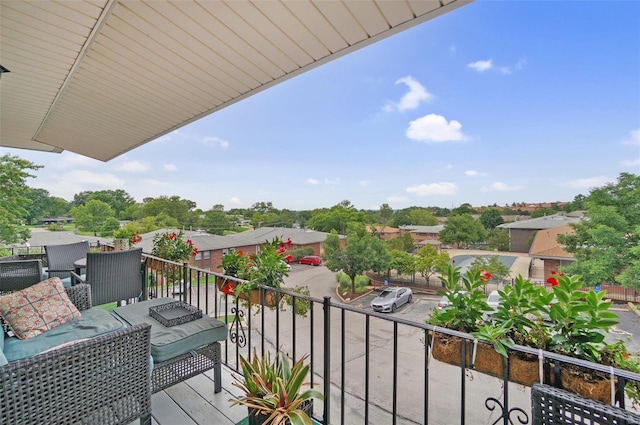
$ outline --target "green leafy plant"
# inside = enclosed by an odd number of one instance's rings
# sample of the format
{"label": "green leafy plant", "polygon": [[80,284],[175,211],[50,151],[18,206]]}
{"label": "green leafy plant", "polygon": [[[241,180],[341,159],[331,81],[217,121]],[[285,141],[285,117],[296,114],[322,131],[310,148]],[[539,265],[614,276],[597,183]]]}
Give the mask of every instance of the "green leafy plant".
{"label": "green leafy plant", "polygon": [[196,255],[199,251],[193,245],[193,243],[190,239],[184,240],[184,233],[181,229],[178,233],[174,232],[169,232],[159,233],[154,236],[153,241],[152,255],[171,261],[177,262],[186,261],[192,256]]}
{"label": "green leafy plant", "polygon": [[292,245],[291,240],[283,241],[275,237],[272,241],[267,241],[259,246],[259,253],[249,255],[246,269],[241,269],[238,271],[239,275],[246,276],[247,281],[239,284],[235,286],[236,294],[243,292],[247,295],[251,289],[257,289],[260,285],[275,288],[281,288],[284,281],[284,277],[288,275],[289,268],[286,262],[289,254],[285,254],[288,247]]}
{"label": "green leafy plant", "polygon": [[549,350],[595,362],[599,361],[605,335],[611,327],[619,323],[618,316],[609,310],[613,302],[604,300],[607,291],[601,291],[597,293],[592,289],[585,293],[579,290],[584,286],[579,275],[568,276],[554,272],[548,280],[552,285],[554,299],[558,302],[552,302],[548,309],[548,314],[551,322],[550,326],[552,335]]}
{"label": "green leafy plant", "polygon": [[[625,344],[624,340],[619,340],[614,343],[607,344],[601,351],[601,363],[637,373],[640,373],[640,355],[637,354],[633,355],[629,353]],[[634,409],[638,407],[640,399],[640,382],[632,381],[628,381],[625,386],[625,392],[627,396],[632,401]]]}
{"label": "green leafy plant", "polygon": [[513,348],[515,344],[513,340],[509,335],[510,326],[508,322],[501,325],[497,325],[491,323],[479,326],[477,331],[471,333],[480,341],[493,345],[494,349],[500,354],[505,357],[508,357],[507,348]]}
{"label": "green leafy plant", "polygon": [[450,305],[446,308],[434,311],[427,323],[469,333],[477,330],[479,326],[483,324],[483,314],[492,309],[486,304],[484,293],[481,288],[491,276],[483,270],[469,270],[462,276],[460,272],[460,267],[456,267],[452,264],[446,268],[440,278],[447,290],[439,292],[449,299]]}
{"label": "green leafy plant", "polygon": [[279,351],[272,357],[269,351],[263,357],[259,357],[255,348],[253,357],[250,361],[240,355],[240,362],[242,370],[242,376],[236,376],[233,385],[241,390],[243,394],[231,399],[232,405],[244,405],[249,409],[250,415],[266,415],[265,424],[280,425],[287,423],[294,425],[312,425],[311,418],[302,408],[303,403],[314,398],[323,399],[322,393],[312,388],[302,389],[310,384],[305,380],[309,372],[310,366],[304,364],[309,355],[304,356],[292,364],[288,356]]}

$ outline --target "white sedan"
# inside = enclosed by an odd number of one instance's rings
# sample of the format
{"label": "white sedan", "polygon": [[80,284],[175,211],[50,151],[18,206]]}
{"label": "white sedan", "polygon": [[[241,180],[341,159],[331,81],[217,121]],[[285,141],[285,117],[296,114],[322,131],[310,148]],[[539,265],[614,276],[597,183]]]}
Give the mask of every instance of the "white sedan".
{"label": "white sedan", "polygon": [[375,299],[371,301],[370,305],[373,310],[377,312],[394,312],[401,306],[407,303],[412,303],[412,289],[405,287],[395,287],[393,288],[385,288]]}

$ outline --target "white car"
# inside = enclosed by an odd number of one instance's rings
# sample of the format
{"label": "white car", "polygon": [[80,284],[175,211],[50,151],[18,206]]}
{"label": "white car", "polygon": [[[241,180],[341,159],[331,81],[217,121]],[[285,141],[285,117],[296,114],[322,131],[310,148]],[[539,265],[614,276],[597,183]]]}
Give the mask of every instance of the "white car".
{"label": "white car", "polygon": [[496,312],[501,302],[501,298],[500,295],[497,290],[492,290],[486,300],[487,304]]}
{"label": "white car", "polygon": [[412,303],[412,289],[405,287],[395,287],[393,288],[385,288],[375,299],[371,301],[370,305],[373,310],[377,312],[394,312],[401,306],[407,303]]}
{"label": "white car", "polygon": [[[449,298],[445,295],[443,295],[437,305],[437,308],[441,310],[446,308],[450,306],[451,302],[450,304]],[[467,294],[467,291],[461,291],[459,293]]]}

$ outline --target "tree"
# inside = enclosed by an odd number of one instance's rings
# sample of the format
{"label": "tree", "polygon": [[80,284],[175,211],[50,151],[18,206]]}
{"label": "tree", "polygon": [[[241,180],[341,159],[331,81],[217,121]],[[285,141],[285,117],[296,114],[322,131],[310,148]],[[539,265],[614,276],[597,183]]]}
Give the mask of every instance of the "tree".
{"label": "tree", "polygon": [[385,203],[380,206],[380,208],[378,218],[378,223],[382,225],[386,225],[389,221],[393,215],[393,211],[390,206],[386,203]]}
{"label": "tree", "polygon": [[135,205],[135,199],[132,197],[125,191],[121,189],[115,190],[87,191],[74,195],[73,205],[78,206],[86,204],[89,200],[99,200],[109,205],[117,217],[122,219],[121,214],[129,205]]}
{"label": "tree", "polygon": [[499,229],[495,228],[489,232],[489,237],[488,235],[487,241],[490,247],[496,250],[501,251],[508,251],[510,243],[509,231],[506,229]]}
{"label": "tree", "polygon": [[486,232],[481,223],[468,214],[462,214],[460,215],[453,215],[448,218],[443,229],[440,231],[439,236],[440,241],[446,244],[455,245],[459,247],[463,244],[467,245],[471,243],[482,242],[486,236]]}
{"label": "tree", "polygon": [[116,215],[108,204],[102,201],[93,199],[95,200],[89,200],[86,204],[78,206],[72,208],[71,213],[75,223],[76,227],[82,231],[87,231],[92,232],[95,236],[102,231],[107,219]]}
{"label": "tree", "polygon": [[329,209],[315,210],[308,224],[312,229],[329,233],[335,231],[339,234],[346,234],[349,223],[360,223],[364,225],[366,222],[366,213],[357,211],[350,205],[349,201],[342,201],[341,203],[334,206]]}
{"label": "tree", "polygon": [[448,253],[444,252],[440,252],[434,247],[430,245],[425,245],[416,253],[415,260],[415,270],[421,274],[426,279],[428,284],[432,275],[443,272],[448,265],[450,259]]}
{"label": "tree", "polygon": [[433,214],[433,213],[426,209],[415,209],[409,212],[408,217],[411,222],[411,224],[415,225],[428,226],[433,226],[438,225],[438,220]]}
{"label": "tree", "polygon": [[556,214],[557,211],[547,207],[540,207],[531,212],[531,218],[537,218],[551,215]]}
{"label": "tree", "polygon": [[389,250],[400,250],[408,253],[414,251],[414,242],[412,237],[409,232],[404,232],[400,237],[394,238],[387,241],[386,243]]}
{"label": "tree", "polygon": [[225,231],[230,229],[231,225],[225,213],[222,210],[212,209],[205,212],[204,217],[202,224],[204,228],[207,232],[212,234],[223,235]]}
{"label": "tree", "polygon": [[27,213],[26,218],[29,225],[35,224],[39,220],[48,215],[49,196],[49,192],[43,189],[38,189],[28,188],[25,192],[25,196],[31,201],[29,205],[26,206]]}
{"label": "tree", "polygon": [[28,214],[27,208],[32,201],[25,195],[28,190],[26,183],[26,179],[34,176],[27,171],[32,170],[37,170],[43,167],[20,158],[6,154],[0,157],[0,243],[8,245],[18,243],[23,243],[30,237],[30,230],[22,223]]}
{"label": "tree", "polygon": [[493,255],[486,256],[475,256],[469,268],[474,271],[483,270],[491,274],[491,279],[498,282],[504,281],[509,275],[511,269],[499,260],[499,256]]}
{"label": "tree", "polygon": [[628,287],[638,288],[638,270],[640,270],[640,253],[638,247],[640,240],[640,208],[640,177],[627,173],[621,173],[616,183],[593,189],[587,197],[584,203],[587,209],[588,219],[571,225],[575,234],[558,235],[558,242],[565,244],[565,250],[574,254],[576,262],[563,269],[568,273],[581,275],[587,283],[593,285],[605,282],[616,282]]}
{"label": "tree", "polygon": [[413,277],[416,272],[416,263],[412,255],[402,250],[394,249],[390,251],[389,269],[395,269],[398,274],[404,274],[409,275]]}
{"label": "tree", "polygon": [[161,196],[157,198],[145,201],[142,207],[142,217],[151,216],[157,216],[162,212],[176,220],[181,225],[187,223],[190,206],[194,203],[176,196],[169,197],[165,196]]}
{"label": "tree", "polygon": [[499,225],[504,223],[504,219],[502,217],[500,213],[497,209],[491,208],[493,209],[486,209],[482,211],[480,215],[479,220],[481,222],[485,229],[490,230],[494,229]]}
{"label": "tree", "polygon": [[386,271],[390,262],[390,257],[380,240],[367,233],[363,226],[352,226],[346,241],[344,250],[341,247],[338,235],[334,232],[327,236],[324,244],[326,261],[325,264],[329,270],[336,272],[343,271],[351,280],[351,291],[355,293],[355,277],[369,270],[380,271]]}
{"label": "tree", "polygon": [[458,215],[467,214],[471,215],[476,213],[475,209],[468,203],[464,203],[459,206],[451,211],[451,215]]}

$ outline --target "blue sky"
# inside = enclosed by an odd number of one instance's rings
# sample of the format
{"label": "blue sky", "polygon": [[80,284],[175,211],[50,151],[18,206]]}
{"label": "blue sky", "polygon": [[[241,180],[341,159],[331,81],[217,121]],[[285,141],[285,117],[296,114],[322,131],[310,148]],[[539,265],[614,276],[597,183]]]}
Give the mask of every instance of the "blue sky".
{"label": "blue sky", "polygon": [[226,209],[248,207],[257,202],[272,202],[277,209],[298,210],[329,207],[348,199],[357,209],[377,209],[386,202],[394,210],[411,206],[505,205],[514,202],[568,201],[616,179],[622,171],[640,175],[640,1],[478,1],[341,58],[235,104],[106,163],[67,152],[58,155],[11,149],[0,149],[45,166],[29,184],[71,201],[76,192],[122,188],[139,201],[146,197],[177,195],[196,202],[203,211],[221,203]]}

